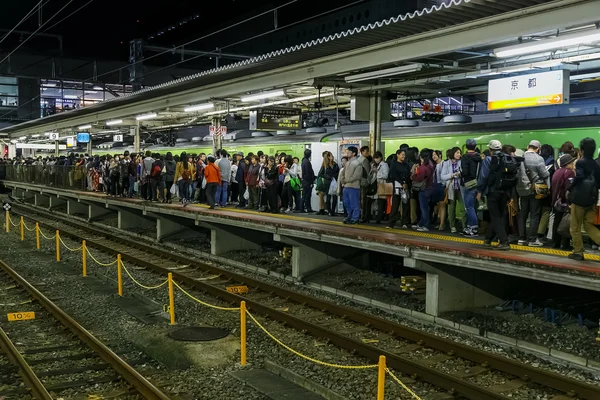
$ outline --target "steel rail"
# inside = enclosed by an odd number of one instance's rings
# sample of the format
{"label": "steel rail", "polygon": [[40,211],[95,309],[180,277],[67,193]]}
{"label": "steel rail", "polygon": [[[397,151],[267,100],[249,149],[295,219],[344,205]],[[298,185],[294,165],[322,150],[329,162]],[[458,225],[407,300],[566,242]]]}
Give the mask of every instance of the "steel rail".
{"label": "steel rail", "polygon": [[35,373],[29,365],[2,328],[0,328],[0,348],[4,351],[11,362],[19,367],[19,373],[23,379],[26,386],[32,391],[33,397],[40,400],[52,400],[53,398],[36,375]]}
{"label": "steel rail", "polygon": [[79,324],[22,277],[5,262],[0,260],[0,268],[6,272],[16,283],[22,287],[36,300],[58,320],[82,341],[86,344],[141,394],[145,398],[151,400],[168,400],[170,398],[111,350]]}
{"label": "steel rail", "polygon": [[[395,323],[385,319],[274,285],[181,255],[133,240],[120,237],[108,239],[112,242],[145,252],[145,259],[122,253],[122,258],[153,270],[165,276],[171,271],[174,278],[190,286],[233,303],[245,300],[250,308],[296,328],[330,340],[337,345],[375,361],[381,355],[385,355],[391,367],[410,375],[415,373],[434,385],[453,391],[473,400],[494,399],[509,399],[507,397],[471,384],[463,380],[441,372],[392,353],[383,352],[375,347],[343,336],[285,313],[270,308],[244,297],[233,294],[204,282],[195,280],[177,272],[146,261],[149,254],[194,266],[206,271],[295,302],[318,309],[406,340],[414,342],[488,367],[562,392],[586,400],[595,400],[600,398],[600,388],[553,372],[540,369],[494,354]],[[88,231],[100,237],[108,237],[106,231],[57,216],[52,213],[51,217],[71,226]],[[117,255],[118,251],[95,240],[86,240],[87,244],[109,254]],[[63,235],[81,241],[81,236],[61,230]],[[53,225],[41,222],[40,224],[56,229]],[[36,209],[30,210],[42,214],[46,214]]]}

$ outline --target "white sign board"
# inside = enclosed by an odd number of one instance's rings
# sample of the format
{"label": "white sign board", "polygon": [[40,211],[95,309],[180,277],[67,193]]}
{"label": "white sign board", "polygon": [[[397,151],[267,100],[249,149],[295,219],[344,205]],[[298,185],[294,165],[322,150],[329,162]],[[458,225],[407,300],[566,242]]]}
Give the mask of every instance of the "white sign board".
{"label": "white sign board", "polygon": [[52,140],[58,140],[59,138],[59,133],[57,132],[52,132],[48,134],[49,139]]}
{"label": "white sign board", "polygon": [[117,135],[113,135],[113,142],[123,142],[123,135],[121,134]]}
{"label": "white sign board", "polygon": [[[21,143],[17,143],[16,148],[24,149],[28,149],[49,150],[55,150],[56,147],[55,144],[43,144]],[[67,145],[59,145],[59,150],[63,150],[67,149]]]}
{"label": "white sign board", "polygon": [[72,137],[68,137],[70,138],[67,138],[67,147],[73,147],[77,145],[77,142],[75,138]]}
{"label": "white sign board", "polygon": [[212,125],[210,126],[209,127],[209,134],[211,137],[218,136],[223,136],[227,134],[227,127],[225,126],[221,126],[219,127]]}
{"label": "white sign board", "polygon": [[570,82],[568,70],[558,70],[539,73],[523,75],[507,78],[490,80],[488,90],[488,110],[499,110],[517,108],[562,104],[568,104],[570,96]]}

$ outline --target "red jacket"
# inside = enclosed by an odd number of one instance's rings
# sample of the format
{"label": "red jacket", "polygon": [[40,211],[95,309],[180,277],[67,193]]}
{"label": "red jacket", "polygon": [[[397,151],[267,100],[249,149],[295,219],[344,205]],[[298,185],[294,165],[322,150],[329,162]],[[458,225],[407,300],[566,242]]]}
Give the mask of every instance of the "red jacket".
{"label": "red jacket", "polygon": [[209,163],[204,169],[204,176],[206,177],[207,183],[218,183],[220,186],[222,182],[220,170],[217,165],[213,163]]}

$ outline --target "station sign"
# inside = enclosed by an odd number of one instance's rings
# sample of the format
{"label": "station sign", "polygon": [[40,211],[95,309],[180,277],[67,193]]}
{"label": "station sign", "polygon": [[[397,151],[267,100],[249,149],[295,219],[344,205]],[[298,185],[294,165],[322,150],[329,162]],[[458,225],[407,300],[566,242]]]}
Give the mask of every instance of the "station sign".
{"label": "station sign", "polygon": [[570,97],[570,79],[568,70],[559,70],[539,73],[523,75],[507,78],[497,79],[489,81],[488,92],[488,111],[497,110],[564,104],[568,104]]}
{"label": "station sign", "polygon": [[119,135],[113,135],[113,142],[123,142],[123,135],[121,134],[117,134]]}
{"label": "station sign", "polygon": [[266,107],[250,111],[250,130],[274,131],[279,130],[298,130],[302,128],[302,110],[298,108]]}
{"label": "station sign", "polygon": [[68,137],[67,140],[67,147],[74,147],[78,144],[77,143],[76,139],[72,137]]}
{"label": "station sign", "polygon": [[209,133],[211,137],[218,136],[223,136],[227,134],[227,127],[225,126],[218,126],[213,125],[209,126]]}
{"label": "station sign", "polygon": [[59,140],[59,138],[60,134],[57,132],[52,132],[48,134],[49,139],[52,140]]}
{"label": "station sign", "polygon": [[90,133],[86,132],[81,132],[77,134],[77,142],[80,143],[89,143],[90,141]]}

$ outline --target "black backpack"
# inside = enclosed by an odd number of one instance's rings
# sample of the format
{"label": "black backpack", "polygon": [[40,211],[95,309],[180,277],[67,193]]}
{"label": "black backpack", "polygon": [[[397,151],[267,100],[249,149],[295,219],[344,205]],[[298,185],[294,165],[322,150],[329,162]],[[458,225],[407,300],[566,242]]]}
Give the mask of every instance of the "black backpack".
{"label": "black backpack", "polygon": [[510,191],[515,188],[518,182],[519,170],[519,162],[515,157],[500,153],[502,154],[493,155],[490,167],[490,177],[491,181],[488,185],[498,191]]}
{"label": "black backpack", "polygon": [[597,204],[598,198],[598,190],[593,172],[587,177],[581,181],[570,189],[569,197],[569,201],[574,204],[581,207],[589,207]]}

